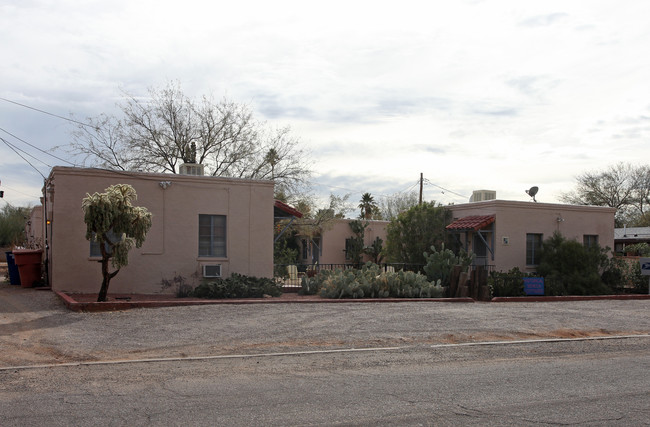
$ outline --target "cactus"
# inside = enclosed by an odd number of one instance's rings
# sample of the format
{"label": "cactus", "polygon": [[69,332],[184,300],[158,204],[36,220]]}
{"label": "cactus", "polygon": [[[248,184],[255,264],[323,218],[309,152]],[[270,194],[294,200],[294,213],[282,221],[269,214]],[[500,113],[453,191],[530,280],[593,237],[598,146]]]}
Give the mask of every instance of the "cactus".
{"label": "cactus", "polygon": [[439,281],[442,286],[449,286],[451,272],[454,266],[461,265],[465,268],[469,267],[474,259],[474,254],[465,252],[461,250],[457,257],[451,249],[446,249],[442,243],[440,251],[436,250],[435,246],[431,246],[431,254],[423,253],[427,264],[423,267],[429,281]]}
{"label": "cactus", "polygon": [[361,270],[349,270],[343,271],[339,270],[315,277],[313,282],[303,281],[303,289],[308,287],[310,290],[317,286],[320,290],[320,295],[327,298],[371,298],[404,297],[408,298],[429,297],[440,297],[443,293],[440,280],[429,282],[425,276],[418,273],[401,271],[395,272],[382,272],[379,266],[368,262]]}

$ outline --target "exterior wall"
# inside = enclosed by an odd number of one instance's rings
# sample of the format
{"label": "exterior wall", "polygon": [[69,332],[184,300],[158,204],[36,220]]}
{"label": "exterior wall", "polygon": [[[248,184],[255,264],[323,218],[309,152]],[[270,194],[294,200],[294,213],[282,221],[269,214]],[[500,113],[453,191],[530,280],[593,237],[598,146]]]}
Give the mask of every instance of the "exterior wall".
{"label": "exterior wall", "polygon": [[[471,215],[495,215],[494,232],[494,261],[489,251],[487,264],[494,265],[496,271],[507,271],[515,267],[523,271],[534,271],[536,266],[526,266],[526,233],[542,233],[544,241],[558,230],[565,237],[583,243],[583,235],[598,235],[599,246],[614,248],[614,215],[617,209],[605,207],[583,206],[496,200],[491,201],[454,205],[450,206],[454,220]],[[464,236],[460,236],[463,243]]]}
{"label": "exterior wall", "polygon": [[[123,173],[105,170],[55,167],[50,175],[47,200],[48,218],[52,221],[48,231],[50,242],[50,278],[52,289],[87,293],[98,292],[101,284],[99,258],[90,257],[90,243],[85,237],[86,228],[80,203],[87,193],[102,192],[112,184],[130,184],[135,188],[138,198],[133,205],[146,207],[152,214],[152,226],[142,247],[132,249],[129,255],[129,263],[111,281],[109,293],[161,293],[161,280],[181,275],[189,280],[195,272],[201,277],[203,264],[222,264],[222,277],[227,277],[233,272],[260,277],[273,277],[273,183],[268,181],[256,181],[197,176],[163,174]],[[226,258],[198,257],[198,214],[226,215]],[[171,183],[165,190],[160,184],[167,181]]]}
{"label": "exterior wall", "polygon": [[[346,239],[352,237],[353,233],[349,226],[352,219],[341,219],[333,222],[330,227],[323,231],[321,238],[321,250],[318,258],[320,264],[344,264],[351,262],[346,260],[345,245]],[[389,221],[364,220],[370,225],[365,229],[364,240],[365,246],[370,246],[377,236],[383,240],[384,247],[386,243],[386,228]],[[302,263],[311,263],[311,258],[306,260],[302,258],[302,252],[300,256]],[[365,260],[369,260],[369,256],[365,256]]]}
{"label": "exterior wall", "polygon": [[25,232],[28,244],[32,247],[44,247],[44,229],[43,206],[39,205],[34,207],[30,213],[30,216],[25,225]]}

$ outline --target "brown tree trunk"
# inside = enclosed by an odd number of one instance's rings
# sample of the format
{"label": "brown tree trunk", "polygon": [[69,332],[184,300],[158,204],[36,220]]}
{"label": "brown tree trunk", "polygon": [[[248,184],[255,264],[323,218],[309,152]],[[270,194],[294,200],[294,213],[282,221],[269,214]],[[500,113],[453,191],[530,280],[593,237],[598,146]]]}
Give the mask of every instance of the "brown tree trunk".
{"label": "brown tree trunk", "polygon": [[110,281],[119,271],[119,269],[113,272],[114,273],[109,273],[108,269],[108,265],[109,257],[103,257],[101,262],[102,276],[103,278],[101,287],[98,296],[97,302],[104,302],[106,301],[108,289]]}

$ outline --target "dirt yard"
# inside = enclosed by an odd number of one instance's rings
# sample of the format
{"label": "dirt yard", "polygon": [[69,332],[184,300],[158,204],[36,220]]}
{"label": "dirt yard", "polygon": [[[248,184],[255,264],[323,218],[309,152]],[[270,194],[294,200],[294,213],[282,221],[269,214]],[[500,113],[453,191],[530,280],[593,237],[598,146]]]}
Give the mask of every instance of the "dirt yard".
{"label": "dirt yard", "polygon": [[306,350],[380,347],[396,345],[429,345],[433,344],[515,339],[650,334],[650,300],[619,301],[615,300],[531,303],[454,303],[440,302],[280,304],[238,304],[173,307],[94,313],[70,312],[53,292],[1,283],[0,288],[0,367],[82,361],[261,353]]}

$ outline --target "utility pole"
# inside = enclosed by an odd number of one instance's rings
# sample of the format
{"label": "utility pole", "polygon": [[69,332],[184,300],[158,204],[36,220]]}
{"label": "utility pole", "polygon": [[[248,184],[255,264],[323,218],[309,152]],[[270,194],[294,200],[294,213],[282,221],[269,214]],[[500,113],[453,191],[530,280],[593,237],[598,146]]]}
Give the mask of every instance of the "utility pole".
{"label": "utility pole", "polygon": [[420,176],[420,183],[419,200],[419,205],[423,204],[422,203],[423,193],[423,173],[421,173]]}

